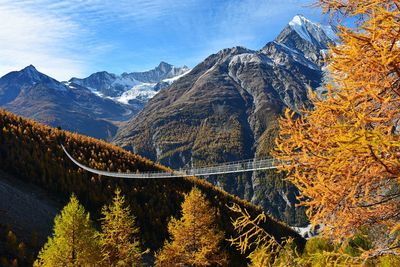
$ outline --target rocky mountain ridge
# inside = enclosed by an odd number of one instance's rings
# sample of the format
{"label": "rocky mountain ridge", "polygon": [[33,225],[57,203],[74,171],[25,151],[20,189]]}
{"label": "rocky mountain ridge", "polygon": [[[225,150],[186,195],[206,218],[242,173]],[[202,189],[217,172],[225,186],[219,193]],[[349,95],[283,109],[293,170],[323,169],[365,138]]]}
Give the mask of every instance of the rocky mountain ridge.
{"label": "rocky mountain ridge", "polygon": [[76,85],[72,86],[68,86],[40,72],[34,66],[29,66],[20,71],[12,72],[0,78],[0,102],[2,107],[14,113],[28,117],[55,127],[59,127],[73,131],[100,138],[107,139],[111,138],[116,132],[117,128],[113,121],[127,120],[133,114],[138,112],[139,110],[132,106],[118,104],[111,100],[98,97],[86,88]]}
{"label": "rocky mountain ridge", "polygon": [[[0,78],[0,106],[14,113],[31,118],[49,125],[103,139],[110,140],[115,134],[120,123],[127,120],[139,112],[150,98],[154,96],[160,89],[169,85],[190,70],[186,68],[177,68],[163,62],[155,69],[147,72],[126,74],[119,76],[105,72],[100,72],[93,74],[86,79],[81,80],[74,78],[67,82],[60,82],[38,71],[35,67],[31,65],[19,71],[9,73]],[[165,79],[156,84],[147,84],[136,80],[131,75],[147,74],[147,79],[160,77]],[[100,92],[110,90],[115,93],[119,90],[121,95],[117,97],[111,97]]]}

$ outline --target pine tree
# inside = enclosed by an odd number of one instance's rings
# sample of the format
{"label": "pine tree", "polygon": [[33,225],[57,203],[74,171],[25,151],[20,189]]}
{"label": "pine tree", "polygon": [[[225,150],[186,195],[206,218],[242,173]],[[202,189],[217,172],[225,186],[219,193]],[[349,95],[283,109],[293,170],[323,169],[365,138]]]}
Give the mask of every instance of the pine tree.
{"label": "pine tree", "polygon": [[211,206],[199,189],[193,188],[190,193],[185,195],[184,201],[182,205],[182,218],[178,220],[173,218],[168,225],[168,229],[171,237],[171,241],[165,243],[160,253],[156,255],[156,266],[209,266],[213,265],[224,266],[227,262],[226,254],[221,250],[220,245],[224,237],[224,233],[217,229],[216,220],[216,212]]}
{"label": "pine tree", "polygon": [[83,206],[79,204],[78,199],[73,195],[72,195],[68,204],[63,209],[59,215],[57,215],[54,221],[54,232],[52,237],[50,237],[45,245],[39,253],[38,257],[33,266],[94,266],[99,260],[99,248],[97,238],[98,234],[92,226],[89,213],[86,212]]}
{"label": "pine tree", "polygon": [[6,246],[8,250],[9,251],[13,253],[16,251],[17,247],[17,238],[15,234],[10,229],[7,234],[6,242]]}
{"label": "pine tree", "polygon": [[121,191],[117,189],[111,205],[103,207],[102,214],[103,215],[101,227],[102,231],[100,235],[100,241],[102,260],[106,266],[141,266],[141,259],[142,255],[138,236],[139,232],[139,228],[135,226],[135,218],[131,215],[131,211],[125,202],[125,198],[121,195]]}

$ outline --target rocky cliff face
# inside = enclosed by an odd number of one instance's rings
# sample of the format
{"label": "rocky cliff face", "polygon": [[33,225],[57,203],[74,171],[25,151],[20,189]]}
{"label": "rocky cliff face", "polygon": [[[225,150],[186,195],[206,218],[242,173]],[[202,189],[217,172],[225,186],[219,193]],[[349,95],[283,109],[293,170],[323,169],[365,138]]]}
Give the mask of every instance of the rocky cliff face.
{"label": "rocky cliff face", "polygon": [[[175,168],[189,166],[267,156],[273,145],[277,127],[276,121],[286,107],[295,110],[308,105],[307,91],[320,85],[322,77],[323,58],[329,43],[335,42],[331,34],[332,29],[315,24],[300,16],[296,16],[274,41],[269,43],[262,50],[254,51],[241,47],[226,49],[210,56],[169,87],[160,91],[141,112],[120,129],[115,139],[116,144]],[[291,223],[304,223],[302,216],[294,206],[296,190],[289,185],[275,178],[276,174],[264,172],[251,176],[244,174],[240,176],[210,177],[212,181],[227,190],[261,205],[276,216],[287,220]]]}

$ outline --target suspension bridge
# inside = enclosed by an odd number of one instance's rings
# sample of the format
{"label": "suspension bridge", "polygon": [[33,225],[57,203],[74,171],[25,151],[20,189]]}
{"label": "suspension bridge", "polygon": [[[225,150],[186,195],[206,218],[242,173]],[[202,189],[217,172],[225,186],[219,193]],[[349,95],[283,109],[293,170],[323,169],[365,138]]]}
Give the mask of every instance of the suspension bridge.
{"label": "suspension bridge", "polygon": [[250,172],[264,170],[276,169],[280,162],[273,158],[257,159],[229,162],[218,164],[211,166],[199,167],[176,170],[169,172],[162,171],[156,172],[130,173],[116,172],[97,170],[84,165],[79,162],[70,155],[63,145],[61,146],[64,152],[73,163],[79,167],[89,172],[100,175],[119,178],[132,179],[150,179],[173,178],[195,176],[208,176],[213,175],[237,173]]}

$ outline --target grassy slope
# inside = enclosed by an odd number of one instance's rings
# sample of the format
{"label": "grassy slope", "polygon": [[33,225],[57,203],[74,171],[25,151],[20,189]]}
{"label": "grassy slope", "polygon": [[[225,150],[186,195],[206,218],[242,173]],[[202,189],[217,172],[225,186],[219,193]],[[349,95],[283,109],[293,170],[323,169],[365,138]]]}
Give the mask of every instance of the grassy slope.
{"label": "grassy slope", "polygon": [[[260,212],[260,208],[227,193],[217,188],[205,181],[194,177],[157,180],[127,180],[95,176],[77,168],[64,154],[59,144],[63,143],[69,152],[82,163],[98,169],[139,171],[167,170],[167,168],[105,142],[84,136],[52,128],[17,116],[0,109],[0,168],[7,172],[15,174],[25,181],[36,184],[61,200],[66,201],[72,192],[76,193],[80,200],[91,212],[93,219],[98,220],[101,206],[109,202],[116,186],[120,187],[127,198],[140,226],[143,240],[146,246],[154,250],[158,250],[167,236],[167,223],[170,218],[179,214],[180,206],[183,199],[183,194],[189,191],[195,185],[203,191],[214,206],[218,208],[220,226],[226,231],[226,238],[235,235],[231,225],[231,217],[235,217],[226,206],[235,203],[239,204],[253,214]],[[288,227],[270,218],[265,225],[265,229],[279,240],[281,237],[293,236],[298,239],[299,244],[304,245],[304,240]],[[244,258],[227,246],[233,259],[238,263]]]}

